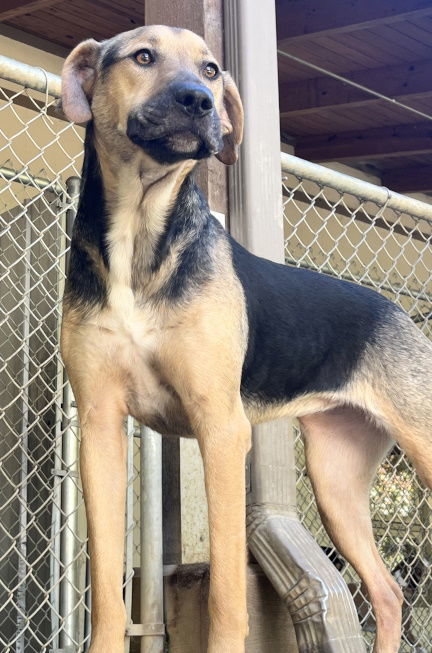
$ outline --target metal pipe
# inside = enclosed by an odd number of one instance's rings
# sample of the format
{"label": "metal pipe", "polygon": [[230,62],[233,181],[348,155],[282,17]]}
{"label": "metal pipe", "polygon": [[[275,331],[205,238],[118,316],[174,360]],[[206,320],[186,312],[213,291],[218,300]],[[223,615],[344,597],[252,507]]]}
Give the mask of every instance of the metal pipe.
{"label": "metal pipe", "polygon": [[[134,526],[135,524],[133,510],[133,504],[134,494],[133,490],[134,470],[134,437],[135,429],[133,417],[128,416],[126,429],[128,446],[127,457],[127,481],[126,504],[126,526],[125,549],[125,590],[124,590],[127,621],[130,622],[132,614],[132,588],[134,572],[133,567],[133,546]],[[124,653],[129,653],[130,647],[130,637],[125,637]]]}
{"label": "metal pipe", "polygon": [[24,289],[23,312],[23,351],[21,418],[21,442],[20,449],[21,457],[19,500],[19,533],[17,549],[19,553],[17,574],[18,578],[16,603],[17,607],[17,632],[16,653],[25,653],[25,634],[27,623],[27,562],[28,480],[28,442],[29,408],[30,323],[31,315],[30,299],[31,277],[31,223],[26,211],[23,216],[25,223]]}
{"label": "metal pipe", "polygon": [[[56,394],[55,409],[56,413],[55,426],[55,442],[52,474],[53,480],[51,524],[50,571],[51,583],[50,592],[52,645],[54,651],[59,648],[60,612],[60,581],[61,577],[60,562],[61,526],[61,492],[63,467],[62,466],[63,412],[64,367],[61,358],[56,356]],[[63,192],[60,201],[60,213],[58,218],[57,237],[59,259],[57,275],[57,298],[63,297],[66,269],[66,258],[64,254],[67,248],[68,240],[66,230],[66,215],[69,204],[67,194]],[[57,321],[57,342],[60,342],[61,320]]]}
{"label": "metal pipe", "polygon": [[[62,498],[61,503],[63,520],[61,538],[60,560],[62,575],[62,579],[60,591],[60,614],[62,621],[62,629],[60,635],[60,650],[73,651],[77,650],[78,634],[78,612],[77,607],[79,599],[78,592],[78,559],[77,545],[79,493],[78,480],[79,428],[77,411],[71,387],[65,375],[65,381],[63,399],[63,411],[65,416],[63,432],[62,460],[63,466]],[[76,212],[76,203],[79,193],[80,180],[76,177],[70,177],[66,183],[70,206],[66,215],[66,234],[71,234]]]}
{"label": "metal pipe", "polygon": [[351,195],[401,213],[405,213],[428,222],[432,224],[432,205],[428,204],[407,196],[391,191],[385,187],[372,184],[345,174],[286,153],[280,153],[282,170],[300,178],[315,182],[320,186],[327,186],[341,193]]}
{"label": "metal pipe", "polygon": [[39,67],[33,67],[0,54],[0,77],[11,82],[19,84],[27,88],[41,92],[45,92],[49,95],[57,98],[61,97],[61,80],[60,76],[47,72]]}
{"label": "metal pipe", "polygon": [[141,493],[140,534],[141,552],[140,603],[140,611],[142,634],[140,653],[164,653],[163,596],[162,505],[162,449],[161,436],[148,428],[142,427],[140,431],[141,435],[140,448],[140,487]]}
{"label": "metal pipe", "polygon": [[91,601],[91,586],[90,563],[89,557],[87,557],[85,567],[85,578],[84,583],[85,585],[84,602],[85,611],[84,616],[84,646],[83,651],[88,652],[91,641],[91,610],[92,606]]}
{"label": "metal pipe", "polygon": [[4,178],[6,181],[10,181],[20,183],[23,185],[30,186],[39,190],[50,190],[58,195],[62,195],[63,191],[61,184],[55,183],[49,179],[36,176],[21,172],[2,166],[0,169],[0,177]]}
{"label": "metal pipe", "polygon": [[77,606],[79,600],[77,574],[77,555],[78,509],[79,497],[78,480],[79,476],[78,469],[78,416],[70,384],[66,381],[63,398],[63,410],[65,415],[63,437],[62,458],[63,462],[61,511],[63,519],[61,537],[60,559],[61,573],[60,602],[60,614],[62,625],[60,636],[60,651],[76,651],[78,639],[77,626],[78,617],[77,612]]}
{"label": "metal pipe", "polygon": [[344,84],[355,88],[369,94],[374,97],[389,103],[393,105],[404,109],[428,120],[432,120],[432,115],[419,110],[396,99],[383,94],[369,87],[363,85],[347,77],[338,74],[311,62],[279,49],[278,54],[293,61],[320,73],[322,75],[330,77],[339,81]]}

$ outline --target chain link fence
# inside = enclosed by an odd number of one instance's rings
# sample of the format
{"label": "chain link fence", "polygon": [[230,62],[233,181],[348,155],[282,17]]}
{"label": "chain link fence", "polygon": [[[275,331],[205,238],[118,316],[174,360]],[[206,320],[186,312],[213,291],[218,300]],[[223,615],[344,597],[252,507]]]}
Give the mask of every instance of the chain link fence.
{"label": "chain link fence", "polygon": [[[59,355],[60,313],[72,224],[75,212],[82,160],[84,129],[63,119],[55,107],[61,90],[59,77],[0,56],[0,479],[0,649],[6,653],[79,652],[87,650],[90,636],[90,605],[87,530],[78,472],[79,432],[75,404]],[[127,430],[129,441],[124,592],[129,616],[131,612],[133,569],[139,559],[140,547],[139,514],[139,441],[136,425],[128,419]],[[128,637],[124,649],[130,649]]]}
{"label": "chain link fence", "polygon": [[[427,337],[432,338],[432,207],[336,172],[286,155],[282,155],[286,263],[315,270],[374,288],[404,308]],[[371,510],[376,539],[385,562],[402,588],[405,595],[403,641],[401,651],[424,653],[432,651],[432,568],[431,497],[419,481],[411,465],[396,445],[379,470],[371,496]],[[298,507],[303,522],[335,563],[341,568],[353,594],[367,642],[372,642],[375,625],[364,590],[352,569],[336,554],[320,520],[312,490],[306,471],[301,436],[297,431],[296,442]]]}

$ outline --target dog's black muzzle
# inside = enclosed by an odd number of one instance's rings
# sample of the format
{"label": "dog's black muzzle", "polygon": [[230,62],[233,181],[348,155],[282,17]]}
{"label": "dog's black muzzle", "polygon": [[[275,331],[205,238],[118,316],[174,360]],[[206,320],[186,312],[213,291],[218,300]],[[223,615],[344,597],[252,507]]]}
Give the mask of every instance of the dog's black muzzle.
{"label": "dog's black muzzle", "polygon": [[208,88],[193,80],[171,82],[167,87],[129,115],[127,126],[127,135],[132,142],[139,146],[159,163],[172,163],[187,159],[202,159],[218,152],[222,148],[220,121],[215,108],[213,95]]}

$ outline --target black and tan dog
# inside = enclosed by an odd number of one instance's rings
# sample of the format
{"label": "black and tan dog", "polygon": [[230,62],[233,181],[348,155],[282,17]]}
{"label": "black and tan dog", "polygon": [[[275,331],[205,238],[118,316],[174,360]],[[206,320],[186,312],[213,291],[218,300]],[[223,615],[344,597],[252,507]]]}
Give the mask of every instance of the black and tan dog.
{"label": "black and tan dog", "polygon": [[161,433],[196,436],[204,462],[209,512],[211,551],[210,626],[209,653],[243,653],[247,626],[245,590],[245,456],[250,446],[250,424],[284,415],[298,416],[304,432],[308,468],[324,523],[340,552],[354,565],[368,589],[378,621],[375,653],[397,653],[400,635],[401,592],[385,568],[374,545],[367,494],[377,466],[395,439],[402,445],[427,483],[432,484],[432,346],[404,313],[380,295],[359,286],[314,273],[277,264],[253,256],[231,239],[214,218],[190,175],[198,159],[215,155],[226,164],[234,163],[242,135],[243,113],[238,91],[228,74],[223,71],[201,38],[185,30],[154,26],[128,32],[100,44],[90,39],[76,47],[66,61],[63,73],[63,110],[72,121],[88,122],[81,193],[72,244],[63,319],[62,352],[78,405],[82,431],[81,470],[90,534],[92,581],[92,653],[122,653],[125,627],[122,587],[126,441],[122,427],[127,413]]}

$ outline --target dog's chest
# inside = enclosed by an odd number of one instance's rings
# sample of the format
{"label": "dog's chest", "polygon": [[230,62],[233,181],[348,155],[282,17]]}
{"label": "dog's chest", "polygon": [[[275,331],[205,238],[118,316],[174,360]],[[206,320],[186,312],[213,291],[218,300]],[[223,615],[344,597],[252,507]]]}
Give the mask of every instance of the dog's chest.
{"label": "dog's chest", "polygon": [[119,286],[110,293],[108,305],[100,314],[97,321],[99,327],[110,332],[112,337],[120,351],[127,352],[129,357],[134,358],[156,353],[164,330],[165,321],[161,314],[150,306],[137,306],[134,295],[130,287],[123,287]]}
{"label": "dog's chest", "polygon": [[162,361],[164,347],[175,338],[181,323],[181,317],[177,311],[143,299],[145,292],[141,292],[138,299],[131,287],[127,260],[123,257],[123,269],[121,269],[121,255],[117,253],[118,269],[116,274],[111,274],[107,305],[98,315],[96,321],[98,328],[95,335],[104,351],[103,356],[107,357],[113,369],[118,370],[124,380],[126,399],[129,413],[142,423],[162,433],[188,434],[189,428],[177,396],[164,377]]}
{"label": "dog's chest", "polygon": [[[132,287],[132,275],[135,268],[137,258],[141,259],[143,268],[148,268],[145,262],[150,260],[152,248],[148,238],[144,236],[142,225],[146,218],[145,214],[136,210],[132,196],[129,203],[123,202],[111,218],[111,224],[107,238],[109,245],[109,262],[107,307],[102,311],[99,320],[105,326],[113,331],[121,339],[131,347],[146,350],[155,345],[156,335],[163,327],[163,321],[160,311],[153,310],[149,302],[141,301],[139,305]],[[147,281],[143,273],[142,285]]]}

